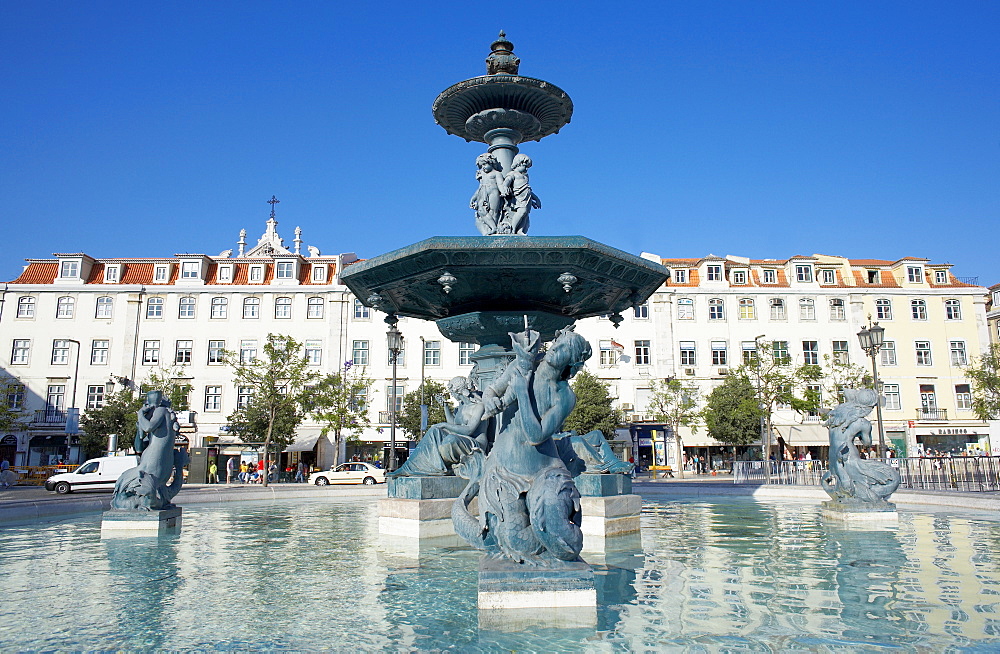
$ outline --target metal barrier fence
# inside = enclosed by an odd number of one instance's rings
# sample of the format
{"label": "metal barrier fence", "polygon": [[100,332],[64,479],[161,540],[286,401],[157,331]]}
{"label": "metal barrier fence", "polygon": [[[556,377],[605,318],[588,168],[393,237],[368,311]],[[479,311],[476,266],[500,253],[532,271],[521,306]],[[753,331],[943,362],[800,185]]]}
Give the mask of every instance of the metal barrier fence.
{"label": "metal barrier fence", "polygon": [[[889,459],[887,463],[899,469],[901,480],[900,488],[920,490],[946,490],[972,492],[1000,491],[1000,456],[988,457],[961,457],[905,458]],[[736,461],[733,467],[734,484],[818,485],[827,468],[826,461],[770,461]]]}

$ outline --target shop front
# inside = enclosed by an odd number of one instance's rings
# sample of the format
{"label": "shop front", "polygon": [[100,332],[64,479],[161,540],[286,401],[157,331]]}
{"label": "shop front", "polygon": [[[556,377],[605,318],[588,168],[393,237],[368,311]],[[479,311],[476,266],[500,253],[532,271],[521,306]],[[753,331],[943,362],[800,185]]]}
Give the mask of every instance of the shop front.
{"label": "shop front", "polygon": [[937,427],[933,428],[915,427],[915,438],[917,446],[917,456],[976,456],[989,455],[992,451],[988,429],[987,425],[963,427]]}

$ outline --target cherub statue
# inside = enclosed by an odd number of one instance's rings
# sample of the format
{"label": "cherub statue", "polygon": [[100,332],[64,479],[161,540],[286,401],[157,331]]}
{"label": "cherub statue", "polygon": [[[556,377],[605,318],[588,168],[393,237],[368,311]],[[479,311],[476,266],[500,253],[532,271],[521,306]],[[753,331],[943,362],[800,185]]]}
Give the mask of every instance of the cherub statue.
{"label": "cherub statue", "polygon": [[513,159],[510,172],[504,177],[502,189],[506,204],[503,217],[497,231],[504,234],[527,234],[529,223],[529,213],[532,208],[541,208],[540,199],[532,192],[527,171],[532,165],[531,159],[523,154],[518,154]]}
{"label": "cherub statue", "polygon": [[482,235],[493,235],[497,232],[503,208],[503,199],[501,188],[504,183],[504,177],[501,171],[501,166],[495,157],[489,153],[484,153],[475,159],[478,170],[476,176],[480,186],[470,200],[470,207],[476,211],[476,226]]}

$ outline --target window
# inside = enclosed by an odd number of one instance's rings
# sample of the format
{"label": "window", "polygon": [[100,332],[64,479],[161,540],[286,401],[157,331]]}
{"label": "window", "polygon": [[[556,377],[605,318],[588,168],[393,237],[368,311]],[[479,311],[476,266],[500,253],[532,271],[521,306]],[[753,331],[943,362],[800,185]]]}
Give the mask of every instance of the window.
{"label": "window", "polygon": [[922,268],[918,266],[907,266],[907,275],[909,283],[920,283],[923,279]]}
{"label": "window", "polygon": [[697,363],[696,343],[693,341],[682,341],[679,343],[680,351],[680,365],[685,366],[695,366]]}
{"label": "window", "polygon": [[689,298],[680,298],[677,305],[678,309],[678,320],[694,320],[694,307],[693,300]]}
{"label": "window", "polygon": [[822,284],[827,285],[832,285],[836,283],[836,275],[834,270],[825,269],[821,271]]}
{"label": "window", "polygon": [[774,361],[784,364],[790,362],[790,357],[788,343],[787,341],[772,341],[772,350]]}
{"label": "window", "polygon": [[157,265],[154,269],[154,283],[164,283],[168,281],[168,266],[164,265]]}
{"label": "window", "polygon": [[675,269],[673,272],[673,279],[674,283],[680,284],[684,284],[688,283],[688,269]]}
{"label": "window", "polygon": [[35,312],[35,297],[23,296],[18,299],[17,318],[34,318]]}
{"label": "window", "polygon": [[244,298],[243,307],[243,319],[256,319],[259,317],[260,299],[253,297]]}
{"label": "window", "polygon": [[899,384],[883,384],[883,395],[885,399],[885,410],[900,410],[901,406],[899,388]]}
{"label": "window", "polygon": [[922,321],[927,319],[926,302],[921,299],[911,300],[911,312],[913,320],[920,320]]}
{"label": "window", "polygon": [[369,340],[353,340],[352,359],[354,365],[369,365]]}
{"label": "window", "polygon": [[398,385],[394,388],[391,384],[386,386],[386,398],[387,402],[386,407],[388,412],[393,412],[394,410],[397,414],[402,411],[402,403],[404,392],[404,388],[402,385]]}
{"label": "window", "polygon": [[294,262],[288,261],[279,261],[276,265],[276,279],[292,279],[294,271]]}
{"label": "window", "polygon": [[368,404],[368,394],[366,388],[360,388],[352,397],[350,401],[350,408],[355,411],[364,410]]}
{"label": "window", "polygon": [[634,340],[635,360],[635,365],[650,365],[650,340]]}
{"label": "window", "polygon": [[160,359],[160,340],[145,340],[143,346],[143,354],[142,363],[146,365],[158,364]]}
{"label": "window", "polygon": [[968,365],[968,359],[966,351],[966,346],[964,341],[950,341],[951,365],[958,367],[963,367]]}
{"label": "window", "polygon": [[113,297],[103,296],[96,299],[95,318],[100,319],[111,319],[113,316]]}
{"label": "window", "polygon": [[959,300],[955,299],[949,299],[945,301],[945,310],[947,320],[961,320],[961,309]]}
{"label": "window", "polygon": [[69,340],[63,340],[57,339],[53,341],[51,360],[51,363],[55,365],[64,365],[68,364],[69,356]]}
{"label": "window", "polygon": [[72,319],[74,316],[75,300],[71,297],[66,296],[58,298],[56,316],[57,319]]}
{"label": "window", "polygon": [[936,392],[934,385],[927,385],[921,384],[919,388],[921,401],[921,410],[925,417],[936,418],[937,414]]}
{"label": "window", "polygon": [[807,399],[813,400],[815,403],[814,407],[808,411],[808,415],[814,417],[819,416],[819,412],[818,410],[822,402],[822,386],[817,384],[806,384],[806,393]]}
{"label": "window", "polygon": [[876,315],[879,320],[892,320],[891,300],[885,298],[875,299]]}
{"label": "window", "polygon": [[237,408],[244,408],[250,405],[253,397],[253,387],[249,386],[237,386]]}
{"label": "window", "polygon": [[808,265],[796,265],[795,267],[796,281],[801,282],[813,282],[812,267]]}
{"label": "window", "polygon": [[440,341],[423,341],[423,361],[424,365],[437,366],[441,365],[441,345]]}
{"label": "window", "polygon": [[224,297],[214,297],[211,301],[211,319],[226,319],[228,316],[228,298]]}
{"label": "window", "polygon": [[932,358],[930,342],[928,341],[916,341],[915,344],[916,360],[916,364],[922,366],[928,366],[932,365]]}
{"label": "window", "polygon": [[199,277],[200,269],[200,263],[196,261],[186,261],[181,263],[181,279],[196,279]]}
{"label": "window", "polygon": [[459,365],[472,365],[473,361],[470,357],[477,351],[477,345],[474,343],[459,343]]}
{"label": "window", "polygon": [[325,265],[313,264],[311,269],[312,277],[312,281],[317,283],[321,283],[326,281],[327,275],[327,268]]}
{"label": "window", "polygon": [[742,320],[755,320],[756,316],[754,300],[747,298],[739,299],[739,318]]}
{"label": "window", "polygon": [[613,366],[618,364],[619,355],[619,351],[612,346],[610,341],[600,341],[599,346],[599,364],[602,366]]}
{"label": "window", "polygon": [[211,365],[214,364],[223,364],[225,361],[225,341],[221,340],[209,340],[207,363]]}
{"label": "window", "polygon": [[257,357],[257,341],[254,339],[245,339],[240,342],[239,358],[241,363],[248,363],[254,361]]}
{"label": "window", "polygon": [[102,384],[103,385],[88,385],[87,391],[86,408],[89,409],[100,409],[104,405],[106,390],[106,386]]}
{"label": "window", "polygon": [[742,357],[742,363],[750,365],[756,365],[758,361],[757,350],[757,341],[744,341],[741,343]]}
{"label": "window", "polygon": [[723,300],[719,298],[714,298],[709,300],[709,320],[724,320],[725,316]]}
{"label": "window", "polygon": [[108,363],[109,349],[110,341],[105,339],[92,339],[91,364],[94,365],[107,365]]}
{"label": "window", "polygon": [[163,312],[163,306],[164,302],[162,297],[150,297],[147,302],[147,308],[146,315],[147,319],[157,319],[162,318]]}
{"label": "window", "polygon": [[633,307],[634,313],[634,318],[639,319],[648,319],[648,302]]}
{"label": "window", "polygon": [[46,404],[46,416],[55,416],[61,414],[65,408],[65,385],[48,385],[47,389]]}
{"label": "window", "polygon": [[732,284],[737,285],[745,285],[747,282],[747,276],[746,271],[742,270],[737,270],[732,272],[731,278]]}
{"label": "window", "polygon": [[275,304],[274,306],[276,319],[291,319],[292,299],[289,297],[279,297],[275,299]]}
{"label": "window", "polygon": [[846,320],[845,300],[836,298],[830,300],[830,321],[842,321]]}
{"label": "window", "polygon": [[249,279],[250,283],[261,283],[263,280],[263,266],[256,265],[258,266],[251,266],[249,272]]}
{"label": "window", "polygon": [[[400,349],[396,357],[396,362],[398,366],[405,366],[405,344],[404,347]],[[387,364],[392,366],[393,360],[393,356],[392,352],[388,350],[388,345],[387,347]]]}
{"label": "window", "polygon": [[105,266],[104,275],[104,282],[109,283],[114,283],[118,282],[119,278],[120,271],[120,267],[116,265]]}
{"label": "window", "polygon": [[23,409],[24,395],[24,386],[19,384],[10,384],[7,389],[7,395],[6,399],[8,408],[13,411],[19,411]]}
{"label": "window", "polygon": [[706,267],[708,281],[723,281],[723,269],[721,265],[710,265]]}
{"label": "window", "polygon": [[969,384],[955,384],[956,404],[956,408],[960,410],[972,410],[972,398],[970,386]]}
{"label": "window", "polygon": [[801,298],[799,302],[800,310],[800,320],[809,321],[815,320],[815,304],[813,299],[809,298]]}
{"label": "window", "polygon": [[175,364],[190,364],[192,360],[193,341],[189,340],[176,340],[175,355]]}
{"label": "window", "polygon": [[807,365],[819,365],[819,356],[818,341],[802,341],[803,351],[803,363]]}
{"label": "window", "polygon": [[947,271],[943,270],[935,270],[935,284],[948,284],[948,275]]}
{"label": "window", "polygon": [[324,312],[324,302],[322,297],[311,297],[307,299],[307,313],[306,317],[309,319],[322,319]]}
{"label": "window", "polygon": [[841,364],[849,364],[848,342],[846,341],[836,340],[832,342],[832,358],[833,362]]}
{"label": "window", "polygon": [[62,261],[60,268],[60,278],[75,278],[79,276],[79,262],[75,261]]}
{"label": "window", "polygon": [[221,283],[231,283],[233,276],[233,267],[230,265],[223,265],[218,268],[217,280]]}
{"label": "window", "polygon": [[777,284],[777,277],[775,269],[763,269],[763,284]]}
{"label": "window", "polygon": [[305,353],[306,359],[309,365],[318,366],[322,364],[322,342],[318,340],[307,340],[305,343]]}
{"label": "window", "polygon": [[712,365],[716,365],[723,366],[728,365],[728,360],[727,343],[724,341],[711,341],[712,359]]}
{"label": "window", "polygon": [[195,298],[191,296],[184,297],[181,297],[179,301],[179,306],[178,317],[182,319],[191,319],[195,317]]}
{"label": "window", "polygon": [[26,365],[29,363],[30,343],[30,339],[14,339],[12,347],[11,364],[16,365]]}
{"label": "window", "polygon": [[771,298],[769,303],[770,305],[770,319],[776,321],[781,321],[786,320],[785,301],[780,298]]}
{"label": "window", "polygon": [[886,366],[893,366],[897,365],[897,359],[895,342],[891,341],[884,341],[880,350],[881,356],[881,365]]}
{"label": "window", "polygon": [[221,409],[222,386],[205,386],[205,398],[204,411],[219,412]]}
{"label": "window", "polygon": [[355,319],[364,319],[366,320],[370,318],[370,311],[369,307],[365,306],[359,299],[354,299],[354,315]]}

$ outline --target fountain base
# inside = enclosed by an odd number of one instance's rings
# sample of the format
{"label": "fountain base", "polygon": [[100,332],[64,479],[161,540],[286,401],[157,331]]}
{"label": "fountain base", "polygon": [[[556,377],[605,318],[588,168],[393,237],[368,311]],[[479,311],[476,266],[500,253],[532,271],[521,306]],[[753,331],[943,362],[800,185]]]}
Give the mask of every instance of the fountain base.
{"label": "fountain base", "polygon": [[484,557],[480,560],[478,583],[478,603],[481,623],[484,612],[577,607],[596,608],[597,602],[596,588],[593,570],[586,562],[560,562],[557,568],[519,564],[509,560]]}
{"label": "fountain base", "polygon": [[899,519],[895,504],[888,502],[884,505],[874,506],[857,503],[847,503],[831,500],[822,503],[822,515],[829,519],[843,522],[853,525],[879,525],[889,523],[897,523]]}
{"label": "fountain base", "polygon": [[156,536],[167,533],[176,533],[180,531],[182,519],[182,507],[176,507],[154,511],[140,511],[113,509],[102,513],[101,538],[126,537],[137,537]]}

